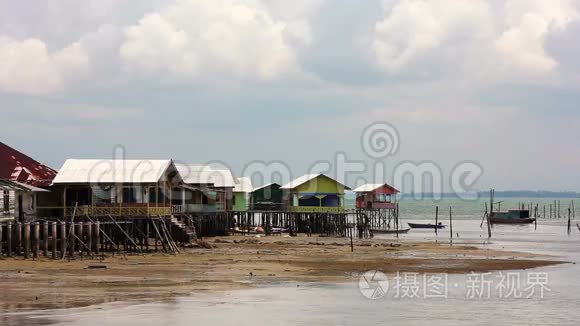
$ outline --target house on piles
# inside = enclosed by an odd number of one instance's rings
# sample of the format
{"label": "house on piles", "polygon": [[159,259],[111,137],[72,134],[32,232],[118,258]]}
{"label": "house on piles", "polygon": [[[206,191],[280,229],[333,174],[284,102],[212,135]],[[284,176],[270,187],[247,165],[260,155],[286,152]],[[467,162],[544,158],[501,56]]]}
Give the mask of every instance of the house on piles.
{"label": "house on piles", "polygon": [[233,211],[246,211],[249,209],[250,201],[250,196],[253,189],[252,185],[251,178],[247,177],[239,177],[235,179],[235,186],[233,189],[232,206]]}
{"label": "house on piles", "polygon": [[345,208],[344,197],[345,190],[350,190],[349,187],[323,174],[307,174],[296,179],[282,186],[285,207],[292,212],[332,213],[337,213],[344,212]]}
{"label": "house on piles", "polygon": [[173,198],[173,194],[179,191],[182,179],[172,160],[110,160],[68,159],[64,164],[52,182],[52,192],[59,194],[57,202],[49,206],[38,206],[39,211],[45,217],[87,216],[110,216],[133,217],[156,216],[170,216],[174,210],[174,205],[181,202],[181,198]]}
{"label": "house on piles", "polygon": [[283,191],[280,184],[274,183],[270,183],[254,189],[250,195],[250,210],[265,211],[279,211],[283,209]]}
{"label": "house on piles", "polygon": [[353,190],[356,195],[356,209],[396,209],[396,195],[400,192],[397,189],[385,183],[386,184],[365,184]]}
{"label": "house on piles", "polygon": [[235,181],[230,170],[224,169],[214,169],[208,165],[177,163],[175,164],[183,180],[180,196],[182,203],[184,213],[210,213],[232,211],[233,194],[233,190],[235,186]]}
{"label": "house on piles", "polygon": [[17,150],[1,142],[0,143],[0,219],[15,219],[19,221],[25,221],[34,220],[37,216],[37,206],[40,201],[51,195],[48,188],[56,175],[56,171],[49,167],[37,161]]}

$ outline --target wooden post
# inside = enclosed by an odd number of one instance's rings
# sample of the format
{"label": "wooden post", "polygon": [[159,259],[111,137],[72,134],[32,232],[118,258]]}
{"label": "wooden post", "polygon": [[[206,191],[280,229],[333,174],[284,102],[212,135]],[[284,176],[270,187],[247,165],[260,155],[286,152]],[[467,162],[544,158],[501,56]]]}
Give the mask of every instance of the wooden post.
{"label": "wooden post", "polygon": [[94,227],[95,245],[95,251],[97,255],[99,254],[100,250],[100,223],[101,222],[97,221],[94,223]]}
{"label": "wooden post", "polygon": [[76,237],[75,239],[76,232],[75,223],[73,222],[69,222],[71,223],[70,230],[70,234],[68,234],[67,238],[69,242],[69,249],[68,247],[69,252],[69,256],[72,258],[74,257],[76,242]]}
{"label": "wooden post", "polygon": [[4,224],[0,223],[0,258],[2,255],[2,248],[3,232],[3,225]]}
{"label": "wooden post", "polygon": [[38,258],[39,257],[40,241],[40,224],[39,222],[35,222],[34,227],[34,252],[33,254],[34,258]]}
{"label": "wooden post", "polygon": [[353,239],[353,232],[354,228],[349,228],[350,238],[351,252],[354,252]]}
{"label": "wooden post", "polygon": [[62,257],[62,259],[64,259],[66,254],[67,241],[67,237],[66,222],[61,222],[61,239],[60,237],[61,250],[60,254]]}
{"label": "wooden post", "polygon": [[546,218],[546,207],[547,206],[543,205],[543,217]]}
{"label": "wooden post", "polygon": [[24,226],[24,257],[25,259],[29,258],[30,246],[30,223],[25,223]]}
{"label": "wooden post", "polygon": [[452,209],[450,205],[449,212],[450,229],[450,245],[452,245],[453,236],[453,232],[452,217]]}
{"label": "wooden post", "polygon": [[51,222],[52,246],[52,258],[55,259],[57,258],[57,252],[58,242],[57,244],[58,239],[57,226],[57,222],[53,221],[54,222]]}
{"label": "wooden post", "polygon": [[13,224],[12,222],[8,222],[7,229],[7,244],[8,256],[11,257],[12,257],[13,252],[12,247],[13,249],[13,243],[12,239],[13,233]]}
{"label": "wooden post", "polygon": [[48,257],[49,253],[49,222],[47,221],[46,220],[43,224],[43,252],[45,257]]}
{"label": "wooden post", "polygon": [[491,219],[489,214],[485,214],[487,215],[487,224],[488,234],[488,238],[491,238],[492,237],[491,224]]}
{"label": "wooden post", "polygon": [[79,243],[78,248],[79,253],[82,260],[83,255],[83,251],[84,252],[86,248],[83,248],[84,238],[84,230],[83,226],[84,226],[83,222],[80,222],[78,225],[78,239],[77,239]]}
{"label": "wooden post", "polygon": [[438,220],[439,208],[440,207],[436,206],[435,219],[435,233],[437,236],[438,232]]}
{"label": "wooden post", "polygon": [[571,231],[571,208],[569,208],[568,210],[568,214],[567,231],[568,235],[570,235]]}
{"label": "wooden post", "polygon": [[146,220],[145,221],[145,240],[144,238],[145,243],[145,247],[147,252],[149,251],[149,241],[150,227],[150,223],[148,219]]}
{"label": "wooden post", "polygon": [[88,222],[85,222],[85,229],[87,249],[87,254],[91,256],[92,256],[93,252],[93,236],[92,238],[93,232],[92,227],[92,223]]}
{"label": "wooden post", "polygon": [[21,222],[17,222],[16,225],[16,254],[17,256],[21,254],[22,250],[22,224]]}

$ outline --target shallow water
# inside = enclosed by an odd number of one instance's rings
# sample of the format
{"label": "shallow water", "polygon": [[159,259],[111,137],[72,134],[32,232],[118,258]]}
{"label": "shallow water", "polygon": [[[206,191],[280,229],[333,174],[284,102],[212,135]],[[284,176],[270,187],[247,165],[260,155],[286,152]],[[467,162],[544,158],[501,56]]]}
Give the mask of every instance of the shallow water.
{"label": "shallow water", "polygon": [[[491,280],[489,296],[484,293],[481,298],[469,296],[479,287],[473,286],[475,275],[448,275],[445,284],[446,293],[444,297],[431,298],[425,297],[426,281],[422,276],[417,276],[419,285],[418,297],[403,297],[402,290],[397,295],[395,275],[388,275],[388,284],[386,296],[375,300],[368,299],[362,295],[357,282],[336,285],[292,283],[275,286],[215,293],[195,294],[191,296],[158,303],[142,303],[136,302],[108,304],[83,308],[5,315],[0,317],[0,325],[32,325],[43,324],[66,325],[183,325],[199,324],[212,325],[361,325],[374,324],[421,325],[428,323],[432,325],[483,325],[498,324],[521,325],[576,325],[580,319],[580,312],[577,308],[580,301],[580,265],[574,264],[580,261],[580,233],[575,226],[571,235],[566,234],[566,219],[541,220],[536,229],[534,225],[516,226],[494,226],[492,243],[487,243],[487,228],[480,229],[480,216],[481,208],[478,203],[477,207],[465,205],[471,212],[453,222],[454,243],[471,243],[487,248],[511,250],[553,255],[572,263],[525,271],[517,272],[522,284],[514,288],[523,294],[522,298],[501,294],[498,289],[502,274],[494,273],[483,277],[487,280]],[[409,234],[401,235],[401,239],[449,242],[449,230],[445,229],[436,234],[431,230],[412,230]],[[527,279],[532,273],[545,273],[547,280],[547,289],[542,297],[537,294],[527,298]],[[415,221],[432,222],[432,215],[425,210],[421,213],[407,215]],[[447,217],[442,219],[442,223],[448,224]],[[381,237],[395,238],[390,235]]]}

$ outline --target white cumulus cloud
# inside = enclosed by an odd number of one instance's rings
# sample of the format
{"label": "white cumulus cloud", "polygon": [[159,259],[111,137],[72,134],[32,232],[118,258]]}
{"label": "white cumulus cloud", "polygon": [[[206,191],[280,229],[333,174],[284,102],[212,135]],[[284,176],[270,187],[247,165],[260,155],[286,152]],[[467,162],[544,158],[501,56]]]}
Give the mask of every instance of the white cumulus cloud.
{"label": "white cumulus cloud", "polygon": [[45,43],[41,40],[33,38],[22,40],[17,40],[0,35],[0,90],[7,92],[29,94],[48,94],[62,90],[67,82],[86,74],[89,68],[89,58],[78,42],[54,52],[49,52]]}
{"label": "white cumulus cloud", "polygon": [[[490,78],[495,74],[495,79],[510,79],[550,73],[558,66],[558,62],[546,52],[545,45],[546,36],[551,32],[564,29],[572,22],[580,18],[576,3],[570,0],[509,0],[502,3],[488,0],[442,0],[438,1],[418,0],[402,0],[395,2],[386,2],[383,18],[375,24],[374,34],[371,51],[381,69],[390,74],[403,73],[417,64],[425,62],[458,65],[469,63],[471,67],[470,72]],[[440,59],[450,57],[455,59],[442,63]]]}
{"label": "white cumulus cloud", "polygon": [[177,79],[186,79],[218,73],[244,79],[267,80],[275,79],[287,74],[297,73],[299,69],[296,57],[297,48],[302,40],[305,45],[310,39],[308,26],[303,22],[274,17],[269,8],[260,1],[224,0],[209,1],[197,0],[179,0],[160,11],[147,14],[136,24],[125,28],[125,39],[120,49],[120,54],[128,71],[134,74],[147,76],[158,74]]}
{"label": "white cumulus cloud", "polygon": [[398,1],[392,8],[386,8],[386,16],[375,25],[374,38],[372,49],[378,64],[382,69],[390,73],[398,73],[408,65],[413,63],[415,59],[424,55],[430,51],[439,48],[451,40],[461,40],[466,38],[477,39],[489,33],[491,28],[490,9],[486,2],[479,0],[461,1],[457,0],[443,1],[411,0]]}
{"label": "white cumulus cloud", "polygon": [[547,53],[544,47],[545,39],[549,32],[558,29],[565,29],[570,22],[577,20],[580,16],[573,2],[568,0],[553,0],[549,1],[535,0],[511,0],[505,4],[504,18],[507,28],[495,42],[495,46],[505,64],[520,73],[530,75],[546,73],[552,71],[559,63]]}

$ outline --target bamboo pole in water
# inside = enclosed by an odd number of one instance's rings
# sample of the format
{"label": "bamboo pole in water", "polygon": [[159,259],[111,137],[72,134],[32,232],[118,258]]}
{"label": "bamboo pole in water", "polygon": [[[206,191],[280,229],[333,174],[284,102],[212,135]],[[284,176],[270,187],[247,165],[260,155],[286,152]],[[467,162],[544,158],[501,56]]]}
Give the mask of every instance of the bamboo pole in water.
{"label": "bamboo pole in water", "polygon": [[452,245],[453,237],[453,232],[452,215],[452,209],[450,205],[449,211],[449,215],[450,229],[450,245]]}
{"label": "bamboo pole in water", "polygon": [[569,236],[571,233],[571,208],[568,208],[568,215],[567,232]]}
{"label": "bamboo pole in water", "polygon": [[438,220],[439,208],[440,207],[436,206],[435,219],[435,233],[437,236],[438,232]]}

